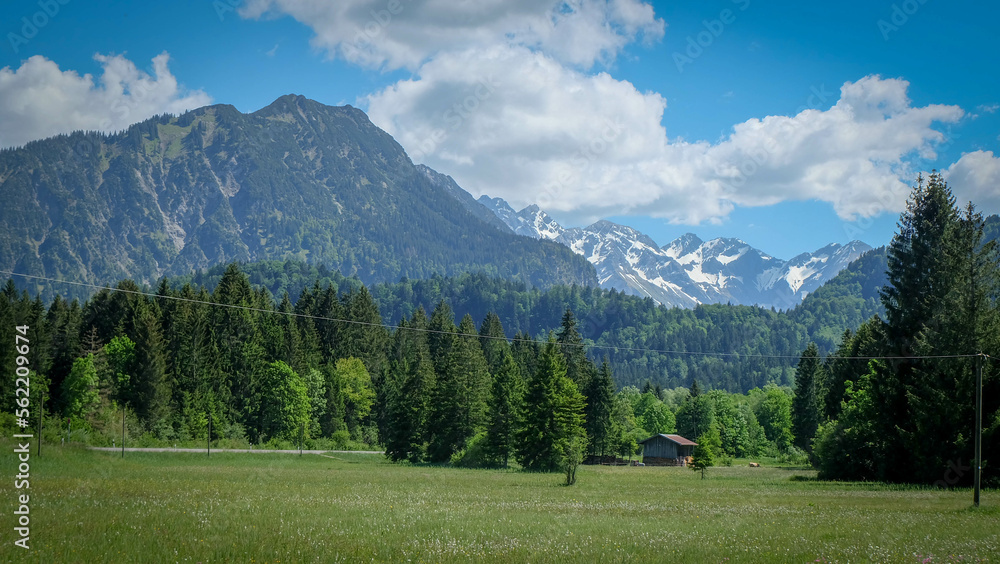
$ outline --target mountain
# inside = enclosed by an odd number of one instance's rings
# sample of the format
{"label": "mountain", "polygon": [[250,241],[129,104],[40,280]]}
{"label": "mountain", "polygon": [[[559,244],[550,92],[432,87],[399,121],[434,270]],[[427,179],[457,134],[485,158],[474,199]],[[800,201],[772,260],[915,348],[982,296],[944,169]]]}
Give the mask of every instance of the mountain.
{"label": "mountain", "polygon": [[835,276],[810,294],[797,306],[788,312],[791,319],[805,328],[812,339],[825,351],[834,351],[841,340],[844,328],[854,330],[873,315],[884,315],[880,297],[880,289],[887,284],[887,249],[883,246],[864,253]]}
{"label": "mountain", "polygon": [[30,143],[24,147],[0,151],[0,188],[5,204],[0,209],[0,269],[84,282],[109,283],[127,277],[146,283],[227,262],[294,259],[325,266],[368,283],[479,271],[517,280],[534,287],[559,283],[596,284],[594,269],[586,260],[554,242],[517,236],[469,196],[466,202],[455,196],[457,185],[448,177],[412,163],[400,145],[357,108],[327,106],[300,96],[286,95],[259,111],[244,115],[228,104],[205,107],[177,116],[158,116],[111,135],[80,132]]}
{"label": "mountain", "polygon": [[500,219],[487,208],[481,204],[470,194],[459,186],[452,177],[438,172],[422,164],[417,164],[416,169],[427,177],[432,184],[439,187],[458,200],[467,211],[482,221],[505,233],[513,233],[509,226]]}
{"label": "mountain", "polygon": [[529,206],[517,213],[503,199],[481,196],[478,201],[518,234],[560,242],[584,257],[595,266],[601,287],[652,298],[665,305],[689,307],[705,303],[732,303],[789,309],[801,302],[804,297],[830,279],[871,247],[857,240],[846,245],[832,244],[811,253],[803,253],[786,262],[770,256],[739,239],[720,238],[705,242],[690,233],[660,247],[648,236],[631,228],[603,220],[584,228],[564,228],[536,206]]}

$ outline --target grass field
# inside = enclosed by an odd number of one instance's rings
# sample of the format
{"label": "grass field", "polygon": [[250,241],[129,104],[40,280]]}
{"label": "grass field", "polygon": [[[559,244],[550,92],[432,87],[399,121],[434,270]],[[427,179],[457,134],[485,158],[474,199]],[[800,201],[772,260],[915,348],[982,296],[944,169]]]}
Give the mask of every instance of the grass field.
{"label": "grass field", "polygon": [[490,562],[949,562],[1000,561],[1000,492],[985,492],[981,508],[972,508],[970,490],[945,491],[866,484],[824,483],[792,476],[814,476],[809,470],[734,467],[710,469],[704,482],[695,472],[679,468],[581,467],[576,486],[562,487],[560,475],[392,465],[379,455],[344,454],[314,455],[224,454],[127,453],[124,461],[115,454],[51,447],[31,459],[31,551],[13,547],[16,466],[11,444],[5,444],[0,466],[5,477],[0,489],[4,544],[0,553],[2,562],[357,562],[366,561],[423,562],[485,561]]}

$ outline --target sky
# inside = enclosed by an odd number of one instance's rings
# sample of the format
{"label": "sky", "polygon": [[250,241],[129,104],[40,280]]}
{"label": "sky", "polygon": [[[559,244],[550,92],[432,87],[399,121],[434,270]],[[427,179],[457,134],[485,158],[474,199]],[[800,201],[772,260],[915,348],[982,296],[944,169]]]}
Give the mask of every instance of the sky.
{"label": "sky", "polygon": [[450,175],[471,194],[503,197],[517,208],[536,203],[565,226],[583,226],[603,217],[642,230],[662,245],[688,231],[706,239],[736,236],[780,259],[856,238],[874,246],[888,243],[918,174],[941,170],[960,202],[973,201],[984,213],[1000,213],[1000,36],[994,28],[1000,5],[964,0],[802,2],[750,0],[684,1],[604,0],[185,0],[165,2],[50,0],[7,0],[0,7],[0,148],[80,129],[119,130],[158,113],[179,113],[208,104],[229,103],[244,113],[255,111],[290,92],[332,105],[353,104],[398,140],[413,160]]}

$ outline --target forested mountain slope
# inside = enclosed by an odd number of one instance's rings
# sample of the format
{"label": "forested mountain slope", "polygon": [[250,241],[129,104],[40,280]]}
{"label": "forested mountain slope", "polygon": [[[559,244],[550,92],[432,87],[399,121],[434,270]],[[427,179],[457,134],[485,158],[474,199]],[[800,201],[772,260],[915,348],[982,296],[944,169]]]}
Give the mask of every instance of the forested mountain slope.
{"label": "forested mountain slope", "polygon": [[117,134],[78,133],[33,142],[22,148],[0,151],[0,190],[5,204],[0,209],[0,269],[79,281],[107,283],[126,277],[151,284],[163,275],[180,275],[236,260],[295,259],[357,276],[366,283],[480,271],[537,286],[565,283],[596,284],[594,269],[586,260],[557,243],[516,236],[498,224],[474,216],[425,170],[416,168],[393,138],[372,124],[363,112],[350,106],[332,107],[289,94],[257,112],[244,115],[228,104],[205,107],[181,115],[154,117]]}

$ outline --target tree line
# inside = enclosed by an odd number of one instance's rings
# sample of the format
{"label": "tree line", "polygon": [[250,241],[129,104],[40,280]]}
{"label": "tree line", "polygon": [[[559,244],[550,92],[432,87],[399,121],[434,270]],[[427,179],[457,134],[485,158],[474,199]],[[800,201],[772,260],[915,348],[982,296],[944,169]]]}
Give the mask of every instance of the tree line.
{"label": "tree line", "polygon": [[982,369],[983,395],[983,483],[997,483],[996,463],[1000,460],[1000,334],[1000,265],[995,234],[971,204],[960,210],[947,184],[938,173],[919,179],[899,222],[899,229],[888,249],[887,284],[878,292],[885,316],[872,316],[855,331],[845,330],[838,348],[823,360],[815,344],[804,349],[797,371],[793,427],[797,445],[809,452],[824,478],[956,485],[972,483],[972,470],[977,370]]}
{"label": "tree line", "polygon": [[[47,410],[74,428],[92,432],[91,442],[111,441],[109,430],[126,410],[133,432],[165,443],[208,439],[278,444],[303,440],[315,446],[383,445],[389,459],[501,468],[514,462],[528,470],[566,470],[568,482],[580,461],[629,458],[638,453],[638,442],[652,434],[679,432],[693,437],[718,435],[719,455],[733,457],[788,451],[790,393],[772,384],[747,396],[716,390],[702,393],[700,385],[664,389],[651,383],[618,389],[610,363],[592,360],[572,309],[564,311],[558,329],[541,340],[520,331],[510,340],[497,313],[488,312],[478,327],[466,313],[457,325],[451,305],[441,300],[429,315],[419,306],[395,328],[386,327],[372,295],[361,285],[348,284],[342,292],[332,283],[305,288],[294,304],[286,292],[277,303],[265,288],[255,287],[235,263],[228,266],[212,292],[189,282],[175,288],[165,279],[151,295],[127,279],[114,290],[102,290],[82,304],[57,297],[48,305],[7,282],[0,295],[0,331],[11,332],[16,324],[30,326],[33,396],[45,393]],[[4,412],[13,413],[13,394],[4,392]],[[3,387],[10,392],[12,378],[3,379]]]}

